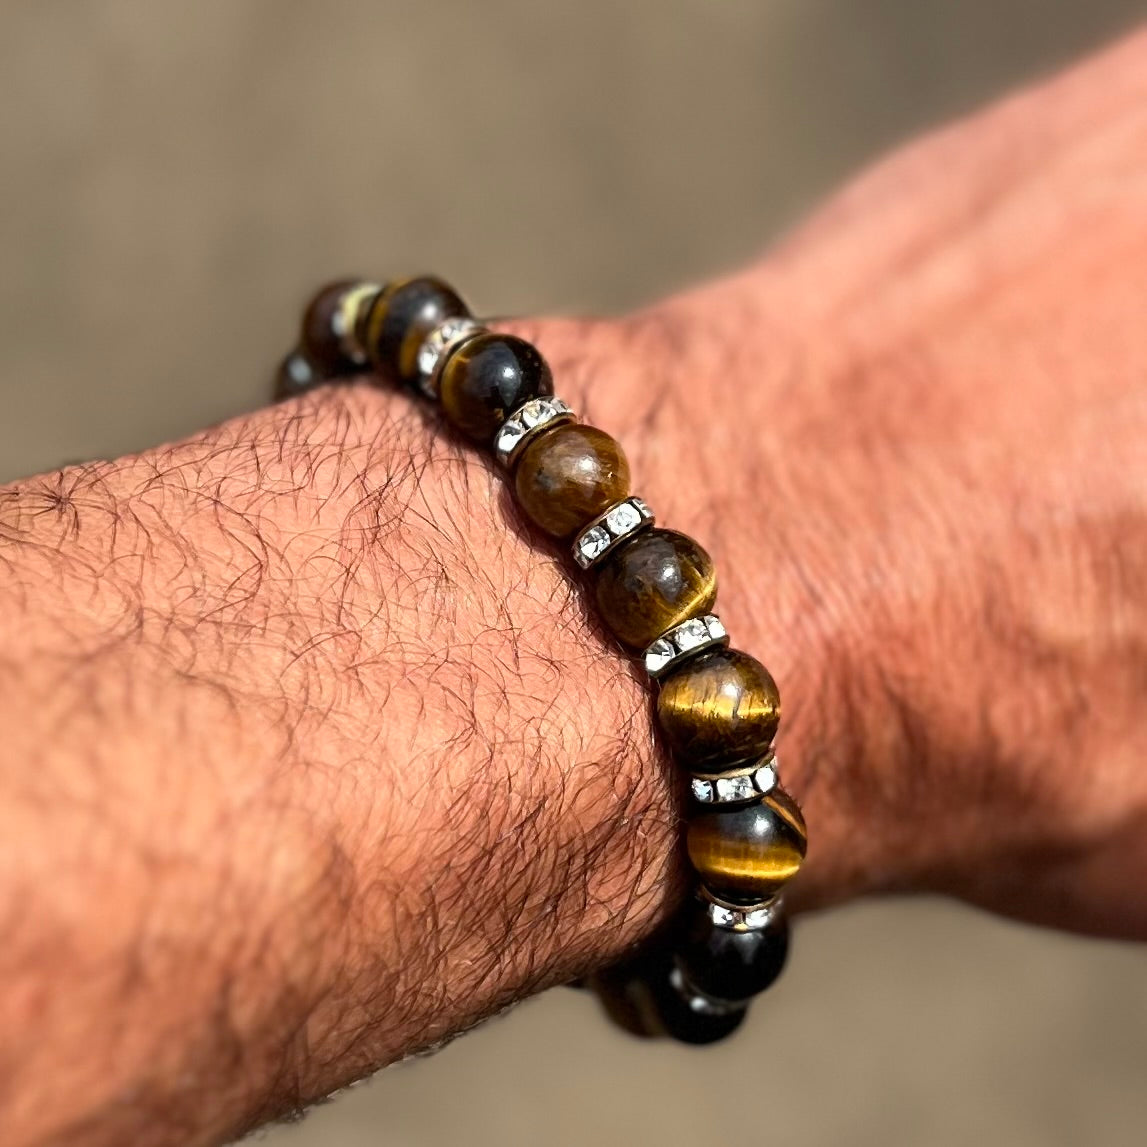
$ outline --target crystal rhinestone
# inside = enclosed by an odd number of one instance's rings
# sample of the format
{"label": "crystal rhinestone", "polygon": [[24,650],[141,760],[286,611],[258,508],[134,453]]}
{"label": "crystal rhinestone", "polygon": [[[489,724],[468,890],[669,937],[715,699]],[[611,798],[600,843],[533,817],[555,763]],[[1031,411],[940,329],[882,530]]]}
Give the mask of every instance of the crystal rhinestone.
{"label": "crystal rhinestone", "polygon": [[644,662],[646,670],[651,676],[656,676],[666,668],[676,655],[673,645],[662,637],[652,643],[647,649],[644,655]]}
{"label": "crystal rhinestone", "polygon": [[714,801],[713,790],[710,781],[694,778],[691,782],[692,791],[694,798],[700,802],[707,803]]}
{"label": "crystal rhinestone", "polygon": [[758,930],[766,927],[772,922],[772,910],[769,908],[761,908],[743,914],[742,921],[743,926],[749,930]]}
{"label": "crystal rhinestone", "polygon": [[710,639],[709,631],[704,620],[700,619],[689,619],[672,631],[672,639],[675,646],[683,653],[707,643]]}
{"label": "crystal rhinestone", "polygon": [[512,420],[506,422],[499,430],[495,440],[495,450],[500,453],[509,454],[513,449],[527,434],[524,425]]}
{"label": "crystal rhinestone", "polygon": [[709,918],[715,926],[726,928],[735,928],[743,919],[741,914],[717,904],[709,902],[708,907]]}
{"label": "crystal rhinestone", "polygon": [[601,526],[594,526],[579,537],[577,543],[577,561],[583,568],[587,567],[609,547],[611,539],[607,530]]}
{"label": "crystal rhinestone", "polygon": [[714,782],[716,798],[718,802],[729,802],[747,800],[757,795],[752,778],[746,775],[741,775],[728,778],[720,778]]}
{"label": "crystal rhinestone", "polygon": [[710,614],[703,619],[710,639],[714,641],[722,640],[728,636],[727,632],[718,616]]}
{"label": "crystal rhinestone", "polygon": [[417,354],[420,388],[431,397],[437,397],[435,375],[444,358],[445,353],[453,343],[464,337],[482,330],[481,324],[472,318],[464,316],[455,316],[447,319],[432,331],[423,342]]}
{"label": "crystal rhinestone", "polygon": [[605,515],[605,524],[610,533],[616,536],[620,536],[630,531],[642,522],[643,518],[639,510],[627,500],[612,509]]}
{"label": "crystal rhinestone", "polygon": [[753,783],[757,791],[763,794],[770,792],[775,788],[778,782],[778,778],[775,760],[758,769],[752,776]]}
{"label": "crystal rhinestone", "polygon": [[526,430],[533,429],[553,416],[554,412],[553,402],[547,398],[540,398],[527,401],[516,413],[516,416]]}

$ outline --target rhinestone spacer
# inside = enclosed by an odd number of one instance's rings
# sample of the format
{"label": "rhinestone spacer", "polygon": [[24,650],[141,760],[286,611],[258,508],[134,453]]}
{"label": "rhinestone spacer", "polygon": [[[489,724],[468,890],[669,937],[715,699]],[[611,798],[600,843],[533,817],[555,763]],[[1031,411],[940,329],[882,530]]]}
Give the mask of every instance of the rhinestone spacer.
{"label": "rhinestone spacer", "polygon": [[608,553],[620,542],[654,522],[654,513],[640,497],[629,497],[613,506],[586,526],[576,537],[572,549],[575,562],[583,570],[588,569]]}
{"label": "rhinestone spacer", "polygon": [[716,804],[739,803],[755,799],[772,791],[779,784],[775,757],[763,764],[756,763],[750,768],[731,775],[715,777],[691,777],[692,796],[701,804]]}
{"label": "rhinestone spacer", "polygon": [[669,981],[674,990],[684,999],[690,1010],[699,1014],[715,1016],[724,1016],[744,1011],[748,1002],[737,1002],[720,1000],[701,991],[690,983],[679,964],[675,961],[669,973]]}
{"label": "rhinestone spacer", "polygon": [[494,439],[494,450],[497,460],[507,468],[511,467],[527,441],[544,429],[560,422],[577,421],[572,408],[562,399],[551,396],[529,399],[515,410],[500,427]]}
{"label": "rhinestone spacer", "polygon": [[702,885],[700,889],[700,895],[707,905],[709,919],[715,926],[738,932],[762,930],[777,920],[784,906],[779,895],[770,899],[747,905],[739,905],[720,899]]}
{"label": "rhinestone spacer", "polygon": [[355,336],[360,307],[374,299],[383,289],[382,285],[374,282],[365,281],[346,291],[343,295],[331,319],[331,327],[339,342],[340,348],[347,359],[358,365],[364,365],[368,360],[368,355]]}
{"label": "rhinestone spacer", "polygon": [[475,319],[467,316],[455,316],[445,320],[430,332],[421,344],[417,355],[418,387],[425,396],[436,401],[439,394],[439,381],[446,359],[465,342],[477,335],[485,332],[484,326]]}
{"label": "rhinestone spacer", "polygon": [[646,671],[655,679],[663,675],[685,658],[697,652],[720,645],[727,645],[729,640],[727,632],[718,617],[712,613],[699,618],[689,619],[674,627],[650,644],[643,656]]}

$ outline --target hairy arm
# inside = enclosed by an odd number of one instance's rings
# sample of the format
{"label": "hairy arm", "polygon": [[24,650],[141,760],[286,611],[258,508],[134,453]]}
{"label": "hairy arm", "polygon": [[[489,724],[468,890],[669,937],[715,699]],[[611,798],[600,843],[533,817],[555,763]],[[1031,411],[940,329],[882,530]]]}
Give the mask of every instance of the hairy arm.
{"label": "hairy arm", "polygon": [[[285,1112],[410,1051],[431,1045],[519,997],[612,959],[655,927],[680,893],[676,784],[653,739],[643,684],[592,623],[557,554],[527,536],[493,468],[459,445],[409,399],[358,383],[257,413],[173,446],[24,482],[0,492],[0,903],[6,942],[0,953],[0,1118],[10,1143],[211,1143]],[[877,891],[939,889],[1045,924],[1147,936],[1147,782],[1141,775],[1147,690],[1147,349],[1140,273],[1147,246],[1147,41],[1140,37],[1071,75],[908,151],[869,175],[752,271],[615,323],[523,323],[552,361],[560,392],[627,446],[639,489],[666,522],[698,536],[718,561],[722,619],[775,670],[788,706],[780,754],[787,785],[804,801],[813,836],[797,908]]]}

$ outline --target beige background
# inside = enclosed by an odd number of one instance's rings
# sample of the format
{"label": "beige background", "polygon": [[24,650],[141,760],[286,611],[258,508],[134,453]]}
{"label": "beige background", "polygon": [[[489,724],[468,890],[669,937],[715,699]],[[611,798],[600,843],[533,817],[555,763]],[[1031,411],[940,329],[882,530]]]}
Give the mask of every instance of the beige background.
{"label": "beige background", "polygon": [[[142,0],[8,0],[0,40],[0,347],[0,477],[145,445],[262,402],[270,366],[290,340],[299,302],[313,283],[341,272],[438,269],[489,311],[621,308],[746,258],[875,150],[1100,42],[1147,11],[1147,0],[665,0],[392,4],[362,0],[208,0],[179,4]],[[558,990],[469,1036],[431,1060],[400,1066],[265,1141],[271,1147],[698,1143],[1089,1147],[1147,1143],[1147,951],[1020,929],[947,904],[867,906],[801,924],[792,969],[733,1045],[705,1052],[637,1045],[611,1032],[584,996]]]}

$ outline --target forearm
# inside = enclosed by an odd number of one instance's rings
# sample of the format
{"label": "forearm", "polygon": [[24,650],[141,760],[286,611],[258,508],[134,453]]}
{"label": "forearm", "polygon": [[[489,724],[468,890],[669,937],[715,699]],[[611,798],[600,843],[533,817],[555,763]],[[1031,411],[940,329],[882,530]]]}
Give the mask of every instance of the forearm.
{"label": "forearm", "polygon": [[507,528],[496,476],[457,446],[443,445],[401,398],[358,387],[252,416],[187,444],[10,488],[3,503],[4,626],[3,875],[5,918],[19,921],[0,958],[13,1109],[2,1121],[29,1140],[83,1118],[98,1121],[94,1142],[204,1142],[315,1097],[379,1064],[444,1037],[521,995],[605,961],[652,927],[672,897],[675,795],[654,755],[642,686],[591,628],[559,565]]}

